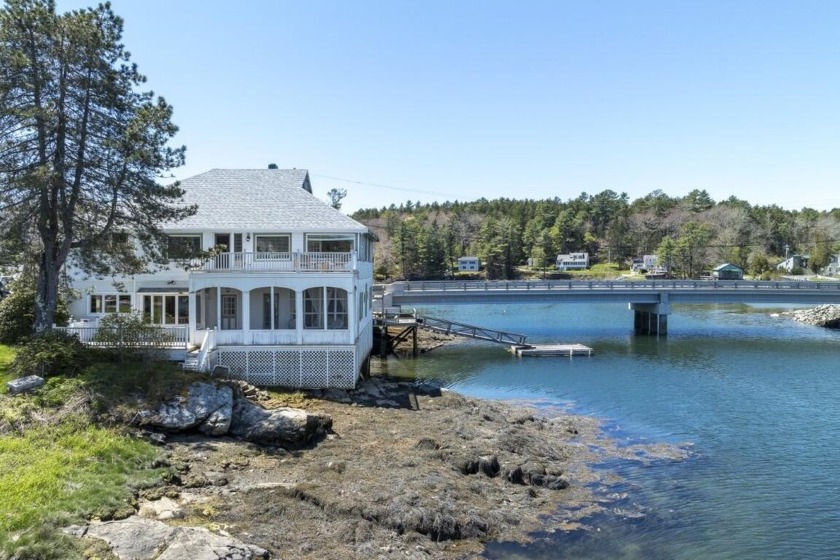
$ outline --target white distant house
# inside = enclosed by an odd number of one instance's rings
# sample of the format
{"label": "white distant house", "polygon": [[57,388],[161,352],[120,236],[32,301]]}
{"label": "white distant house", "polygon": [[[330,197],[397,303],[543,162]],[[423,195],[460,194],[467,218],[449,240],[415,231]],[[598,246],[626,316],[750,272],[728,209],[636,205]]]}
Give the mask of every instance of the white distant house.
{"label": "white distant house", "polygon": [[631,272],[637,273],[642,271],[651,272],[667,272],[664,266],[659,268],[658,262],[659,260],[657,255],[643,255],[643,258],[634,258],[631,268]]}
{"label": "white distant house", "polygon": [[580,252],[581,253],[560,254],[557,256],[556,263],[556,268],[561,271],[570,270],[582,270],[588,268],[589,264],[589,258],[588,253]]}
{"label": "white distant house", "polygon": [[464,256],[457,259],[459,271],[478,271],[480,267],[480,262],[478,257],[472,256]]}
{"label": "white distant house", "polygon": [[789,273],[798,268],[805,269],[809,267],[809,255],[793,255],[788,258],[777,265],[777,270],[785,271]]}
{"label": "white distant house", "polygon": [[139,312],[147,323],[186,333],[186,344],[199,351],[187,361],[197,369],[209,370],[218,365],[228,367],[230,375],[259,385],[301,387],[354,387],[372,348],[373,234],[365,227],[313,196],[307,170],[254,169],[246,170],[215,169],[181,181],[186,203],[199,205],[195,215],[163,228],[169,236],[169,257],[214,250],[215,254],[205,259],[173,259],[169,266],[158,272],[127,277],[89,278],[77,270],[67,270],[72,286],[83,296],[69,306],[73,317],[92,325],[109,313]]}

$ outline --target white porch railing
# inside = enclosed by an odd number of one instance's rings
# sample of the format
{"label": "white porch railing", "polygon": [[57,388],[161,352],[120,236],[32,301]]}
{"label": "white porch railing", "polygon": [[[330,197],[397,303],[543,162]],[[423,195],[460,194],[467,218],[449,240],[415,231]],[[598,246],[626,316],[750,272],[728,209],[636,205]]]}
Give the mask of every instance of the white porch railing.
{"label": "white porch railing", "polygon": [[79,340],[86,345],[105,347],[126,345],[144,347],[186,348],[190,331],[187,326],[155,326],[149,325],[149,328],[139,332],[133,331],[124,338],[120,328],[108,328],[107,336],[101,336],[97,337],[97,333],[107,327],[87,326],[81,326],[55,327],[55,330],[78,336]]}
{"label": "white porch railing", "polygon": [[206,329],[201,346],[198,352],[197,359],[197,365],[198,371],[209,371],[209,358],[210,354],[216,347],[216,329]]}
{"label": "white porch railing", "polygon": [[204,262],[198,271],[211,272],[246,271],[253,272],[281,271],[296,272],[345,272],[359,270],[356,252],[328,253],[312,253],[290,252],[269,253],[265,252],[239,252],[237,253],[222,253]]}

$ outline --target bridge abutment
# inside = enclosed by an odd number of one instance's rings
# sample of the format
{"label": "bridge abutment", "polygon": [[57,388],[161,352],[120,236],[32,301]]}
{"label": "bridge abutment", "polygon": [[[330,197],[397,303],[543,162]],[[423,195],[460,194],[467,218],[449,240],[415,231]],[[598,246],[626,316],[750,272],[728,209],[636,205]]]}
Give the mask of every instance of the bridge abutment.
{"label": "bridge abutment", "polygon": [[668,316],[671,310],[670,305],[667,301],[667,294],[662,294],[662,301],[659,303],[630,303],[629,307],[634,313],[634,333],[638,335],[644,335],[663,336],[667,335],[668,323]]}

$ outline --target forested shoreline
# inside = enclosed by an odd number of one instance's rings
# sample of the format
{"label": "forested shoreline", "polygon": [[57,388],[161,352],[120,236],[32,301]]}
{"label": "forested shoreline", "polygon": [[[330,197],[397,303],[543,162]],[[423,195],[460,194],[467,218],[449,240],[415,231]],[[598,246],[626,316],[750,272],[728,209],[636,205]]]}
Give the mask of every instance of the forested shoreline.
{"label": "forested shoreline", "polygon": [[694,277],[723,262],[735,263],[753,276],[769,276],[787,255],[808,254],[812,271],[820,271],[840,249],[840,207],[825,212],[812,209],[788,210],[775,205],[759,206],[734,197],[715,202],[706,191],[697,189],[682,197],[670,197],[659,189],[631,202],[626,194],[607,189],[595,195],[584,194],[564,201],[559,197],[541,200],[504,198],[466,202],[405,203],[379,209],[360,209],[351,216],[370,227],[379,237],[375,262],[377,278],[435,279],[449,277],[457,257],[471,255],[481,258],[488,278],[512,279],[518,276],[520,267],[530,260],[535,268],[551,267],[558,253],[589,252],[592,263],[613,263],[628,269],[633,258],[656,253],[677,277]]}

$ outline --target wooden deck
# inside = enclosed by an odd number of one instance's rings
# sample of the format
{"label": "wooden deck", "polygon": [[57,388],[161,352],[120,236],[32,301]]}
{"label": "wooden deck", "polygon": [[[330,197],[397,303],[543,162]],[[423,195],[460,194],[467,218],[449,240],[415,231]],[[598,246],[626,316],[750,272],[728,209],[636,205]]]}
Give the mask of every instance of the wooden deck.
{"label": "wooden deck", "polygon": [[564,356],[568,357],[577,356],[591,356],[595,350],[582,344],[548,344],[546,345],[535,345],[511,346],[511,352],[519,357],[528,356]]}

